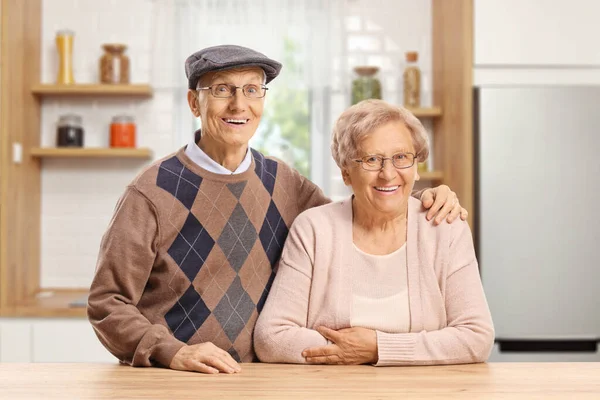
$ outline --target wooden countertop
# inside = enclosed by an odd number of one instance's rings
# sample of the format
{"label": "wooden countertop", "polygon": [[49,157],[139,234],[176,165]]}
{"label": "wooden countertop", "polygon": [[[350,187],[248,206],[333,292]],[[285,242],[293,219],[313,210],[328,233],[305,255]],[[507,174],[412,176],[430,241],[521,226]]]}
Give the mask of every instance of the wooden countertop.
{"label": "wooden countertop", "polygon": [[243,372],[235,375],[208,375],[155,368],[136,368],[113,364],[5,364],[0,364],[0,397],[4,399],[136,399],[306,399],[452,399],[456,398],[465,399],[600,399],[600,363],[498,363],[448,366],[379,368],[368,366],[309,366],[262,364],[242,364]]}

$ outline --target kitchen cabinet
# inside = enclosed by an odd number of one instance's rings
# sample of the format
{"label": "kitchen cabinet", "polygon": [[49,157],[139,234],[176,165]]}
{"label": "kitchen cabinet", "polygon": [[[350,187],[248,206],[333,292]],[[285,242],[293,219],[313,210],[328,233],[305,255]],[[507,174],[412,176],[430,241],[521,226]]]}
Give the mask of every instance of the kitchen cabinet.
{"label": "kitchen cabinet", "polygon": [[51,318],[47,319],[11,318],[1,318],[0,323],[0,362],[100,362],[115,363],[119,361],[101,345],[87,319],[71,319]]}
{"label": "kitchen cabinet", "polygon": [[600,66],[600,25],[597,20],[600,13],[600,2],[593,0],[526,0],[474,0],[474,63],[476,67],[558,67],[562,66],[585,67]]}

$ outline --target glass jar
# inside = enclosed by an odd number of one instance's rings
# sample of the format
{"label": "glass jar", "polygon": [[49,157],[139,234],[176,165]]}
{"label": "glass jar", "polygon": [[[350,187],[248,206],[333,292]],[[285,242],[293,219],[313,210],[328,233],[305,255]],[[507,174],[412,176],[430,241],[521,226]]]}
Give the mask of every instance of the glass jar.
{"label": "glass jar", "polygon": [[73,61],[72,57],[74,34],[71,30],[61,30],[56,33],[56,38],[55,38],[58,54],[59,64],[56,84],[75,84],[72,65]]}
{"label": "glass jar", "polygon": [[418,52],[406,52],[406,59],[407,65],[403,74],[403,83],[404,87],[403,94],[404,106],[409,107],[420,107],[420,95],[421,73],[417,64],[418,56]]}
{"label": "glass jar", "polygon": [[59,120],[57,126],[57,147],[83,147],[83,139],[84,133],[82,125],[82,120],[81,116],[73,114],[67,114],[59,117]]}
{"label": "glass jar", "polygon": [[136,148],[136,128],[133,116],[123,115],[113,116],[110,128],[110,147],[119,148]]}
{"label": "glass jar", "polygon": [[370,66],[360,66],[353,68],[356,76],[352,83],[352,105],[353,105],[363,100],[370,99],[382,99],[382,91],[381,84],[377,76],[379,69],[378,67]]}
{"label": "glass jar", "polygon": [[129,83],[129,58],[124,53],[127,47],[123,44],[105,44],[101,47],[106,51],[100,60],[100,82],[107,84],[125,84]]}

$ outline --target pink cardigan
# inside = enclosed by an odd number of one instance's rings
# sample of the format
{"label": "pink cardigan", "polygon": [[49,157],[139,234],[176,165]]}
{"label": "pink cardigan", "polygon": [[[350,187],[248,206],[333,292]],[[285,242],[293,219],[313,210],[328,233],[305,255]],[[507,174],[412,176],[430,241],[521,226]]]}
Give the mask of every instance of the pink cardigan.
{"label": "pink cardigan", "polygon": [[[436,226],[425,218],[426,213],[419,200],[410,197],[408,207],[407,252],[408,285],[410,316],[410,332],[393,334],[377,331],[379,365],[422,365],[484,362],[489,356],[494,340],[493,324],[481,283],[469,225],[462,221]],[[255,327],[254,338],[255,352],[262,362],[306,363],[301,353],[305,348],[327,345],[327,340],[315,330],[319,326],[325,326],[336,330],[350,327],[352,288],[348,271],[352,262],[352,212],[351,199],[306,210],[294,221],[285,245],[276,277],[265,305]]]}

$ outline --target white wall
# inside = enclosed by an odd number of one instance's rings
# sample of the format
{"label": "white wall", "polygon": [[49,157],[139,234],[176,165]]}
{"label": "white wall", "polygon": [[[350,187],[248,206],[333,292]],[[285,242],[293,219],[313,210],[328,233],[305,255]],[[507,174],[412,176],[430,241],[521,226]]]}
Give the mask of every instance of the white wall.
{"label": "white wall", "polygon": [[[125,113],[134,115],[137,125],[137,146],[151,148],[157,159],[177,149],[173,133],[173,78],[183,79],[183,59],[179,64],[179,68],[175,71],[170,39],[173,27],[169,3],[150,0],[107,1],[89,0],[43,0],[42,29],[41,83],[54,83],[57,71],[56,30],[69,29],[75,31],[74,48],[74,75],[77,83],[98,83],[98,63],[103,52],[101,44],[111,42],[122,42],[128,45],[126,53],[131,59],[131,83],[150,83],[156,91],[151,99],[89,98],[47,98],[43,100],[41,122],[41,146],[55,146],[56,124],[61,114],[74,112],[82,116],[85,130],[85,147],[108,146],[108,131],[112,115]],[[42,176],[41,287],[87,287],[91,283],[101,237],[111,217],[115,203],[127,184],[149,160],[73,159],[44,159]]]}
{"label": "white wall", "polygon": [[600,25],[597,20],[600,13],[600,2],[592,0],[474,0],[474,81],[476,85],[497,84],[513,85],[526,84],[600,84]]}

